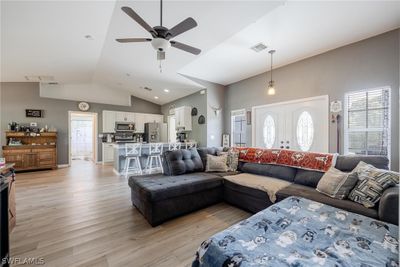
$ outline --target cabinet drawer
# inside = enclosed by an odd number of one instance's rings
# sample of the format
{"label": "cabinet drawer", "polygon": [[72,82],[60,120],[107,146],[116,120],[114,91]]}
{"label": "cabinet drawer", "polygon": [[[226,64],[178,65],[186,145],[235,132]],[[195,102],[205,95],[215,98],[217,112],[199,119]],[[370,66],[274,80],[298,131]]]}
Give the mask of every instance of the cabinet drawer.
{"label": "cabinet drawer", "polygon": [[9,150],[3,150],[3,154],[6,155],[20,154],[29,153],[31,152],[31,149],[13,149]]}
{"label": "cabinet drawer", "polygon": [[46,152],[50,152],[54,153],[55,151],[55,149],[53,148],[41,148],[39,149],[32,149],[32,152],[40,152],[38,153]]}

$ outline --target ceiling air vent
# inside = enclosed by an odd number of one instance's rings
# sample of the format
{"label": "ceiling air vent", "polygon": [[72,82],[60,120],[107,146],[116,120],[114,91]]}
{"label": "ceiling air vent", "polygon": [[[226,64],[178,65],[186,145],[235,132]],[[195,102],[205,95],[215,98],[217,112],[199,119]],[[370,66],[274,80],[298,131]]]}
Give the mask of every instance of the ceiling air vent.
{"label": "ceiling air vent", "polygon": [[266,49],[268,47],[263,43],[259,43],[250,48],[252,49],[252,50],[258,53],[258,52],[262,52],[261,51]]}

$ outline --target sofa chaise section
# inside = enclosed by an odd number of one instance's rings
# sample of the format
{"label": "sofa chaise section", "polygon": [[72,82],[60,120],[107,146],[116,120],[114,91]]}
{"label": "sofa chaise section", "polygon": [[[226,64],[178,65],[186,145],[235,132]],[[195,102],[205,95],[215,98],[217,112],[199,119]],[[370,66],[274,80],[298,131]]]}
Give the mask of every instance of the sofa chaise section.
{"label": "sofa chaise section", "polygon": [[175,176],[154,175],[144,176],[133,176],[129,178],[129,185],[131,188],[131,196],[132,204],[143,214],[146,219],[152,226],[156,226],[168,220],[179,216],[208,206],[222,201],[223,187],[223,180],[220,176],[204,173],[192,173]]}

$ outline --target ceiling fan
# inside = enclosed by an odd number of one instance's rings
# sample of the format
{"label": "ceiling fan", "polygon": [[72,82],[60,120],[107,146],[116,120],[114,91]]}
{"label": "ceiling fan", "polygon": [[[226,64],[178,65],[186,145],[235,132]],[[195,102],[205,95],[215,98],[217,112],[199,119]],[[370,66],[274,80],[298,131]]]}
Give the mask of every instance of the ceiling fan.
{"label": "ceiling fan", "polygon": [[170,29],[163,26],[163,4],[162,0],[160,0],[160,26],[152,27],[148,24],[133,10],[129,7],[125,6],[121,8],[124,12],[146,30],[150,33],[153,38],[125,38],[117,39],[115,40],[121,43],[140,42],[151,42],[152,46],[157,52],[157,60],[164,60],[166,50],[171,46],[176,48],[196,55],[200,54],[201,50],[183,43],[171,40],[173,38],[197,26],[196,22],[193,18],[189,17]]}

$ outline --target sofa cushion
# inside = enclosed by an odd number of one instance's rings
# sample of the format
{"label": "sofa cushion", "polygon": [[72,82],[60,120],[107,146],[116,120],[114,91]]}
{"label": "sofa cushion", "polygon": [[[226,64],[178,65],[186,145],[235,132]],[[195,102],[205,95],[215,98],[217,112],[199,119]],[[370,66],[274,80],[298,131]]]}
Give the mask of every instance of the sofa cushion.
{"label": "sofa cushion", "polygon": [[207,161],[207,155],[213,155],[215,156],[219,155],[222,150],[221,148],[211,147],[203,147],[201,148],[197,148],[198,153],[202,161],[203,165],[203,170],[205,170]]}
{"label": "sofa cushion", "polygon": [[194,173],[175,176],[166,176],[161,174],[157,175],[139,176],[133,176],[129,178],[129,186],[135,191],[141,195],[141,197],[146,199],[149,201],[158,201],[194,193],[199,192],[217,187],[222,186],[223,182],[222,178],[213,174],[198,172],[199,173]]}
{"label": "sofa cushion", "polygon": [[368,164],[370,164],[379,169],[389,169],[389,161],[387,157],[383,156],[373,156],[361,155],[363,156],[357,155],[339,155],[337,158],[335,168],[345,172],[350,172],[357,166],[360,161],[362,161]]}
{"label": "sofa cushion", "polygon": [[326,204],[334,207],[363,215],[374,218],[378,218],[378,211],[375,209],[371,209],[367,208],[362,205],[349,200],[343,200],[335,199],[320,193],[313,188],[297,184],[292,184],[277,192],[276,197],[277,195],[277,201],[280,201],[290,196],[296,196],[305,198]]}
{"label": "sofa cushion", "polygon": [[316,190],[319,192],[329,196],[333,198],[341,199],[345,199],[349,194],[356,184],[358,180],[357,173],[353,172],[349,173],[347,172],[343,172],[335,168],[330,168],[323,176],[320,180],[317,186]]}
{"label": "sofa cushion", "polygon": [[242,173],[235,175],[229,176],[225,176],[224,179],[237,184],[260,190],[266,192],[271,202],[275,204],[276,198],[276,192],[284,188],[290,184],[290,182],[278,178],[270,177],[263,175],[258,175],[247,173]]}
{"label": "sofa cushion", "polygon": [[227,155],[225,154],[218,156],[211,155],[207,155],[207,160],[205,172],[226,172],[228,171],[227,162]]}
{"label": "sofa cushion", "polygon": [[324,174],[324,173],[316,171],[312,171],[300,169],[298,169],[295,176],[294,181],[294,183],[302,185],[307,186],[314,188],[316,188],[320,180]]}
{"label": "sofa cushion", "polygon": [[248,173],[256,174],[261,175],[268,176],[285,180],[289,182],[293,182],[294,179],[296,174],[296,168],[295,168],[284,166],[268,164],[248,163],[244,163],[239,165],[240,167],[240,171]]}
{"label": "sofa cushion", "polygon": [[164,173],[167,175],[179,175],[187,173],[203,171],[204,167],[201,159],[198,153],[196,148],[189,149],[183,149],[172,151],[164,151],[163,156],[164,162],[163,160]]}
{"label": "sofa cushion", "polygon": [[351,200],[361,204],[368,208],[374,207],[376,203],[378,203],[382,195],[387,188],[395,186],[399,183],[399,173],[394,172],[387,170],[379,169],[367,164],[363,162],[360,162],[355,169],[359,180],[357,184],[350,193],[349,198]]}

